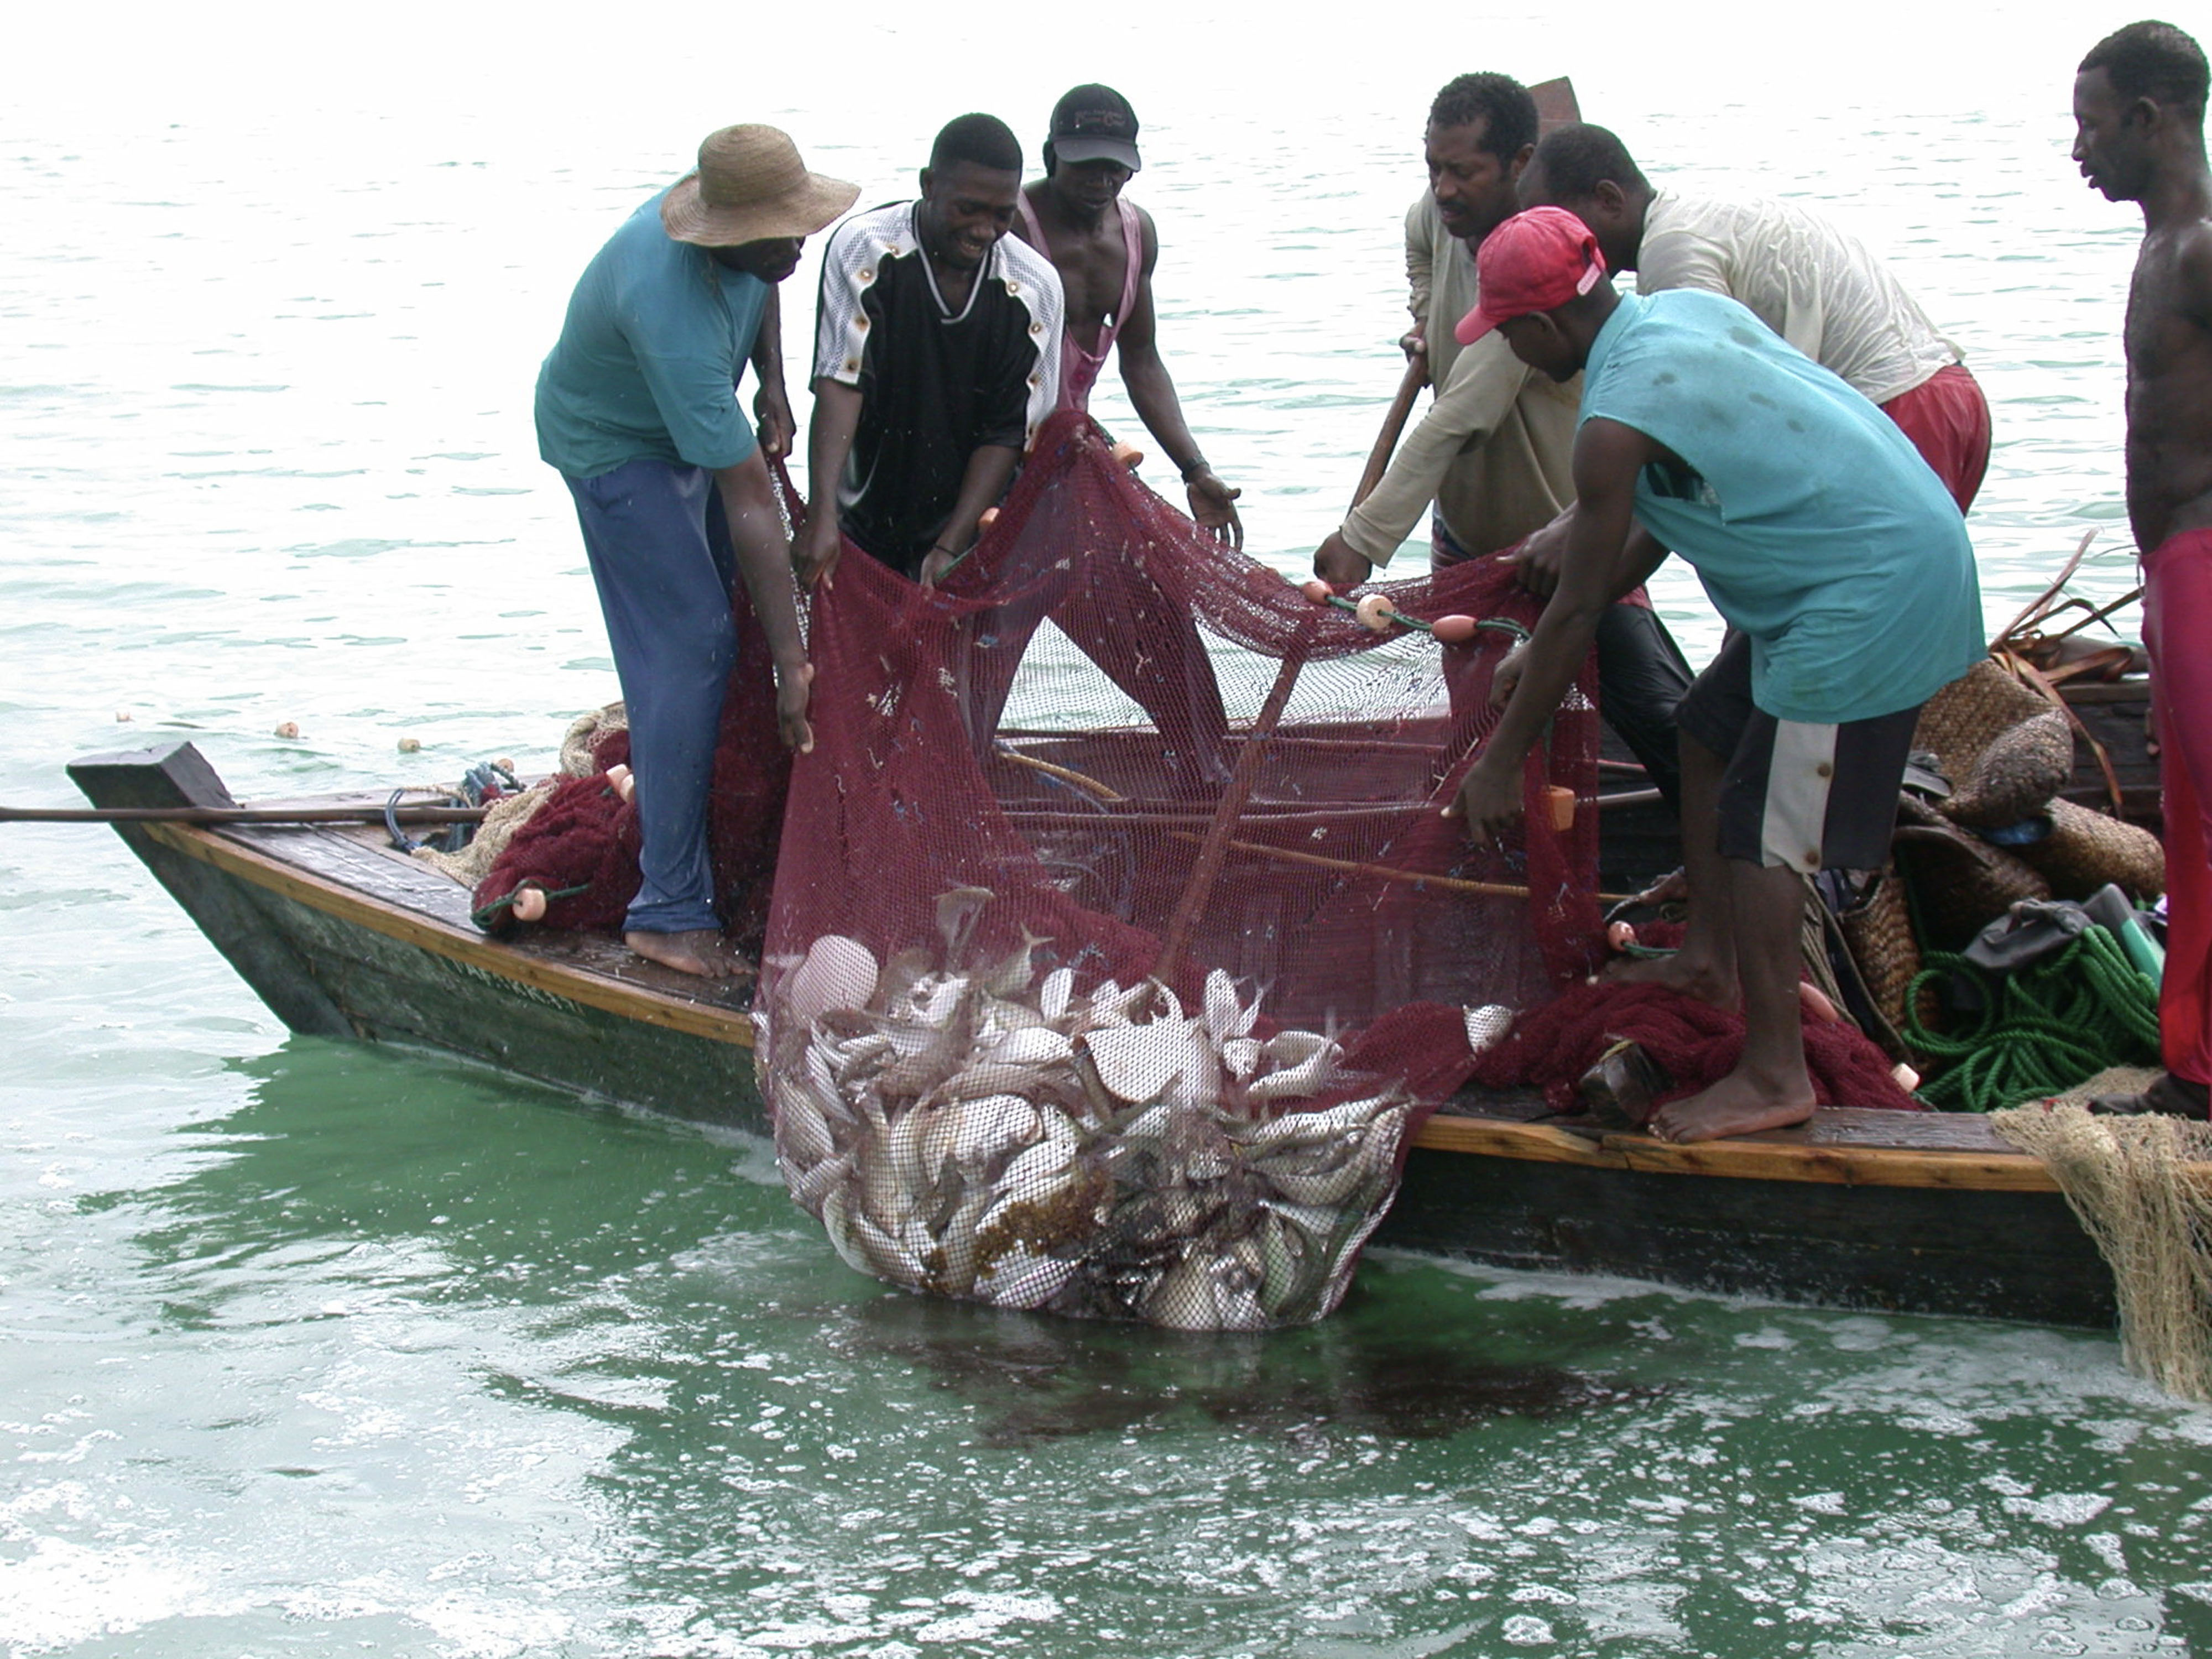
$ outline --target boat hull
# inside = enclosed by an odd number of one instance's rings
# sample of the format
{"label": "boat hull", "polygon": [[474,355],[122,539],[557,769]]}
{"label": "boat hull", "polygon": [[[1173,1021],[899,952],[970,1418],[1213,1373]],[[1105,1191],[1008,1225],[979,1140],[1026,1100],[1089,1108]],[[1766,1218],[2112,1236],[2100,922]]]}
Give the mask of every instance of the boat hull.
{"label": "boat hull", "polygon": [[[1620,1275],[1691,1289],[1839,1307],[2108,1327],[2115,1314],[2112,1277],[2041,1164],[2002,1146],[1979,1119],[1868,1111],[1825,1113],[1808,1130],[1692,1147],[1532,1122],[1535,1103],[1459,1101],[1429,1121],[1408,1157],[1401,1193],[1375,1243],[1503,1267]],[[395,1043],[460,1056],[580,1094],[761,1133],[769,1127],[751,1066],[751,1029],[743,988],[708,987],[635,961],[612,942],[556,937],[521,945],[488,939],[468,922],[466,892],[440,873],[331,830],[211,829],[156,823],[118,826],[125,841],[269,1006],[295,1030]],[[230,797],[189,745],[80,761],[70,771],[96,805],[227,805]]]}

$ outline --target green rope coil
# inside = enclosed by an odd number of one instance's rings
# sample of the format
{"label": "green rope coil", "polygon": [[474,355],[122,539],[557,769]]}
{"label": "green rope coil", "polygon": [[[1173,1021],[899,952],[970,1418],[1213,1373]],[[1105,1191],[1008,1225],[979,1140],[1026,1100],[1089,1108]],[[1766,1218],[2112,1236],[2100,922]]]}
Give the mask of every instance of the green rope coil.
{"label": "green rope coil", "polygon": [[[1915,1050],[1954,1063],[1918,1091],[1924,1101],[1942,1109],[1984,1112],[2057,1094],[2111,1066],[2154,1060],[2159,1054],[2158,981],[2130,964],[2118,940],[2107,929],[2092,925],[2055,956],[1997,981],[1955,954],[1930,953],[1906,990],[1903,1036]],[[1982,993],[1982,1014],[1972,1030],[1942,1035],[1925,1029],[1918,1016],[1917,998],[1923,985],[1955,975],[1969,979]]]}

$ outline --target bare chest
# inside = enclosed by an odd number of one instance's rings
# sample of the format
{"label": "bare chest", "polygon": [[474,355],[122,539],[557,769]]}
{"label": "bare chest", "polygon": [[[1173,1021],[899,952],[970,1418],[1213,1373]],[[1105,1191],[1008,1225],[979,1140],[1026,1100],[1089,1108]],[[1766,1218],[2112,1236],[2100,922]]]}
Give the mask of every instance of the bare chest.
{"label": "bare chest", "polygon": [[2124,338],[2131,394],[2142,394],[2180,375],[2197,382],[2212,374],[2212,333],[2187,313],[2179,255],[2172,248],[2147,240],[2130,282]]}
{"label": "bare chest", "polygon": [[1098,231],[1088,233],[1051,232],[1051,258],[1061,278],[1069,325],[1086,332],[1120,310],[1127,277],[1128,254],[1119,217],[1110,217]]}

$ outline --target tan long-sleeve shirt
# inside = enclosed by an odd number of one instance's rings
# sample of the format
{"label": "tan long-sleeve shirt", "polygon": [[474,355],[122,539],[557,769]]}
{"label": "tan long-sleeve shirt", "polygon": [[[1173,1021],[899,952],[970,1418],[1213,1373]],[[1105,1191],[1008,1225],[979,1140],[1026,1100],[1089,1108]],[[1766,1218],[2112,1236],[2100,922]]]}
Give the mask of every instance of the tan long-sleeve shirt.
{"label": "tan long-sleeve shirt", "polygon": [[1571,457],[1580,395],[1580,379],[1562,385],[1519,362],[1496,331],[1467,348],[1460,348],[1452,330],[1477,299],[1473,252],[1444,230],[1431,197],[1425,192],[1407,213],[1406,226],[1411,310],[1427,342],[1436,398],[1426,416],[1402,442],[1382,482],[1343,524],[1342,535],[1350,547],[1378,566],[1387,564],[1433,501],[1455,538],[1470,550],[1483,553],[1508,546],[1548,522],[1573,501]]}

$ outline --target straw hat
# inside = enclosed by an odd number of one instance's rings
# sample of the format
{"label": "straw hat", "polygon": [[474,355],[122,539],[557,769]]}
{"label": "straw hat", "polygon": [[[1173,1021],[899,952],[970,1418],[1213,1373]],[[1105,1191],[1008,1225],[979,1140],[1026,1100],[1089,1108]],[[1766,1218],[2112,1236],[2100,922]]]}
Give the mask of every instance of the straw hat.
{"label": "straw hat", "polygon": [[733,246],[763,239],[806,236],[819,231],[851,207],[860,192],[857,185],[808,173],[791,137],[780,130],[763,124],[731,125],[710,135],[699,148],[697,170],[672,186],[663,199],[660,217],[672,239],[706,246]]}

